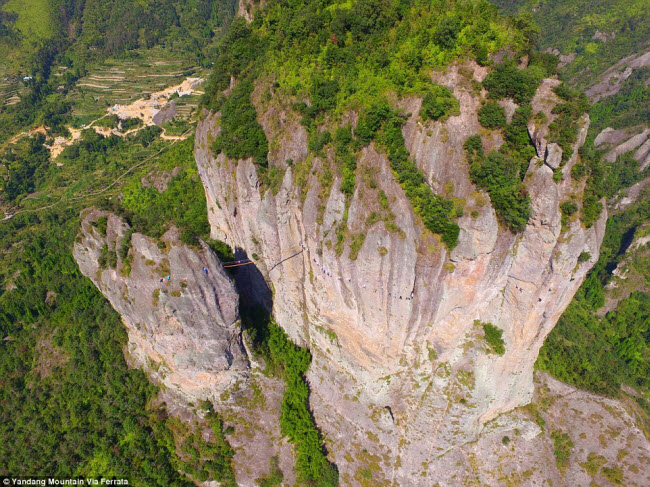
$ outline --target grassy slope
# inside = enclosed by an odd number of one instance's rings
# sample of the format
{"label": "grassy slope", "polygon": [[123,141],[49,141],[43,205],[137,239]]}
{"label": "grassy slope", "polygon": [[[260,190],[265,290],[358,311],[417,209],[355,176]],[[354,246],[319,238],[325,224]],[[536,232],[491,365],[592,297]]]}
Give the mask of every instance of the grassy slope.
{"label": "grassy slope", "polygon": [[18,14],[12,29],[19,35],[20,39],[17,46],[9,50],[5,50],[6,56],[6,61],[0,63],[0,70],[5,64],[4,69],[20,69],[25,67],[25,63],[41,46],[55,35],[55,20],[51,13],[50,0],[10,0],[1,7],[4,12]]}
{"label": "grassy slope", "polygon": [[21,33],[24,37],[24,43],[30,43],[36,41],[42,41],[51,38],[54,33],[53,24],[53,19],[50,13],[50,4],[49,0],[9,0],[3,7],[3,11],[16,13],[18,17],[16,21],[15,26]]}

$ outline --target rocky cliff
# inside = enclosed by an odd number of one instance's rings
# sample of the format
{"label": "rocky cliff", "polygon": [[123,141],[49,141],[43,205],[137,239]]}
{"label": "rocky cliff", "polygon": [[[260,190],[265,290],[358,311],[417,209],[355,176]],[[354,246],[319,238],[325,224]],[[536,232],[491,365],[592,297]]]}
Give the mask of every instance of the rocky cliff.
{"label": "rocky cliff", "polygon": [[[434,75],[435,81],[453,89],[462,113],[443,122],[422,122],[417,115],[421,100],[412,98],[397,102],[410,115],[403,129],[407,148],[435,192],[447,194],[464,207],[458,246],[451,253],[423,226],[394,177],[387,159],[373,144],[362,150],[358,162],[355,192],[347,209],[339,175],[329,187],[319,175],[334,154],[315,156],[307,151],[307,134],[286,100],[260,96],[268,88],[260,81],[252,97],[270,146],[269,163],[285,176],[276,192],[264,187],[252,160],[231,161],[222,154],[215,157],[210,147],[219,130],[219,114],[211,114],[198,126],[195,149],[197,163],[206,191],[212,235],[257,259],[258,278],[250,283],[250,298],[267,301],[272,291],[272,309],[277,320],[296,342],[310,347],[314,359],[309,373],[312,409],[346,485],[364,469],[371,468],[374,478],[409,486],[419,475],[435,479],[442,465],[432,460],[476,439],[487,423],[502,413],[530,402],[533,392],[533,365],[539,349],[597,257],[607,215],[587,229],[575,218],[562,224],[560,205],[582,191],[582,183],[569,178],[570,170],[577,159],[577,149],[565,167],[565,179],[553,182],[554,151],[562,150],[547,143],[548,127],[555,115],[550,112],[558,101],[551,89],[558,81],[544,80],[533,102],[533,112],[544,112],[546,121],[528,127],[539,157],[532,160],[524,181],[532,201],[532,215],[524,231],[516,235],[500,225],[487,195],[471,183],[462,145],[469,136],[480,132],[485,149],[497,147],[503,142],[499,133],[481,129],[476,116],[482,98],[473,86],[485,76],[485,69],[468,63]],[[489,353],[480,323],[491,323],[504,331],[505,355]],[[347,233],[343,253],[336,249],[336,233],[346,211]],[[582,145],[590,120],[582,117],[577,146]],[[387,195],[388,209],[380,203],[380,191]],[[370,216],[382,211],[391,216],[378,220]],[[580,254],[591,256],[588,262],[578,262]],[[351,112],[347,118],[354,124],[357,116]]]}
{"label": "rocky cliff", "polygon": [[276,440],[280,437],[279,425],[280,403],[284,387],[281,381],[266,377],[251,368],[242,339],[239,316],[239,296],[231,279],[225,272],[218,258],[208,246],[201,242],[199,249],[180,243],[178,229],[172,228],[158,240],[132,231],[123,218],[108,212],[90,209],[83,212],[81,230],[73,251],[81,272],[89,277],[120,314],[128,334],[126,357],[131,365],[145,370],[153,382],[162,386],[160,400],[166,402],[169,412],[185,419],[192,416],[192,404],[197,405],[199,400],[209,399],[227,424],[234,427],[234,433],[227,438],[235,449],[234,466],[238,481],[243,486],[255,486],[254,480],[267,473],[271,456],[277,456],[288,480],[293,479],[291,450],[286,442]]}
{"label": "rocky cliff", "polygon": [[248,373],[248,363],[241,342],[239,325],[238,297],[233,284],[222,268],[216,256],[205,245],[198,251],[180,243],[176,230],[169,230],[159,242],[141,234],[131,232],[129,226],[116,215],[95,210],[86,213],[83,218],[81,237],[74,247],[74,255],[82,272],[93,281],[120,314],[129,332],[129,355],[141,366],[154,369],[156,378],[159,382],[192,398],[204,397],[207,390],[216,395],[239,377]]}

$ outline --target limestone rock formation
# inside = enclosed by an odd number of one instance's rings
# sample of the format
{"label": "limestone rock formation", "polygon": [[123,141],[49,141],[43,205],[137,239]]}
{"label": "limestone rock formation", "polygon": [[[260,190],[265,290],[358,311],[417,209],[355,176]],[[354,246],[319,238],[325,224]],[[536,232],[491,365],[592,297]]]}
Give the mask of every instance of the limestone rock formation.
{"label": "limestone rock formation", "polygon": [[650,51],[639,52],[622,59],[599,76],[598,82],[589,88],[586,93],[593,104],[604,98],[615,94],[619,92],[624,82],[632,73],[636,69],[641,69],[650,65]]}
{"label": "limestone rock formation", "polygon": [[[153,375],[156,381],[191,399],[216,396],[230,384],[248,374],[248,363],[241,341],[238,310],[238,294],[215,254],[203,243],[201,249],[193,249],[179,242],[177,230],[172,229],[163,236],[160,242],[138,233],[132,233],[126,222],[116,215],[97,210],[89,210],[83,216],[80,240],[75,244],[74,255],[83,274],[90,278],[120,314],[128,330],[128,349],[130,358]],[[105,230],[100,219],[106,219]]]}
{"label": "limestone rock formation", "polygon": [[235,427],[228,439],[235,452],[233,465],[238,483],[241,487],[256,487],[256,479],[268,473],[270,458],[277,455],[286,480],[294,479],[292,449],[286,441],[280,441],[279,417],[284,385],[281,380],[270,378],[251,368],[242,340],[239,318],[239,295],[231,279],[225,272],[217,256],[202,241],[198,250],[180,242],[178,230],[171,228],[159,241],[132,231],[124,220],[108,212],[91,209],[82,213],[82,229],[74,248],[74,256],[83,274],[89,277],[120,314],[128,332],[127,361],[147,372],[153,382],[162,385],[160,401],[165,403],[170,414],[183,418],[194,413],[189,405],[203,399],[210,400],[227,425]]}
{"label": "limestone rock formation", "polygon": [[647,467],[650,461],[650,444],[638,426],[636,406],[629,400],[624,403],[580,390],[562,383],[545,374],[537,373],[535,379],[535,393],[531,403],[526,407],[513,410],[500,416],[486,425],[477,441],[460,446],[441,456],[433,457],[430,462],[436,474],[432,483],[421,476],[411,484],[403,483],[398,485],[436,485],[453,487],[475,485],[498,486],[506,485],[529,486],[605,486],[620,485],[642,487],[650,481]]}
{"label": "limestone rock formation", "polygon": [[[556,323],[598,255],[606,214],[589,230],[575,218],[563,228],[559,205],[581,191],[583,183],[570,180],[570,169],[577,159],[577,149],[564,167],[565,180],[555,184],[551,168],[534,159],[524,180],[532,200],[532,215],[525,230],[516,236],[500,225],[487,195],[471,183],[463,150],[463,141],[480,130],[477,113],[480,103],[471,82],[484,78],[486,69],[470,63],[437,75],[434,81],[453,89],[462,113],[443,122],[422,122],[418,116],[420,99],[404,99],[399,104],[409,116],[403,130],[407,148],[434,190],[452,196],[465,205],[458,246],[451,253],[423,226],[394,177],[387,159],[373,144],[363,150],[357,168],[357,185],[347,212],[347,240],[337,249],[337,232],[346,208],[339,175],[328,188],[317,175],[333,154],[317,157],[307,155],[306,134],[289,102],[274,98],[269,102],[259,95],[265,88],[260,86],[252,96],[271,148],[269,164],[285,174],[277,194],[263,187],[252,160],[233,161],[213,154],[209,146],[218,133],[218,115],[209,115],[198,126],[195,145],[196,162],[205,188],[212,235],[245,253],[259,256],[257,279],[250,279],[250,298],[267,302],[272,288],[275,318],[296,342],[309,346],[314,359],[309,373],[312,409],[345,485],[355,485],[360,471],[372,467],[373,478],[410,486],[415,478],[436,478],[442,464],[430,461],[476,439],[488,421],[531,400],[533,389],[533,364],[544,339]],[[546,122],[529,127],[538,155],[543,159],[556,96],[551,90],[559,81],[545,79],[533,101],[534,113],[545,112]],[[488,352],[480,323],[490,322],[503,330],[506,352],[502,357]],[[393,219],[376,221],[369,217],[380,210],[378,191],[385,192]],[[590,121],[583,116],[576,148],[583,144]],[[500,146],[501,138],[486,134],[482,140],[487,149]],[[582,251],[591,254],[590,263],[577,262]]]}
{"label": "limestone rock formation", "polygon": [[562,150],[557,143],[554,142],[547,145],[545,160],[544,162],[552,169],[554,170],[559,168],[562,161]]}

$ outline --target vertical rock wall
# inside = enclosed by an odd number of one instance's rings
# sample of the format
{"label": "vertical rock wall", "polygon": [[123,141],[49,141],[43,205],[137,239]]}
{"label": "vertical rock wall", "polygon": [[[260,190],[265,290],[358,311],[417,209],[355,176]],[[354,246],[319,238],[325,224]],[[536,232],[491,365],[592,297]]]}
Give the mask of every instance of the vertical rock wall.
{"label": "vertical rock wall", "polygon": [[[385,478],[407,482],[422,471],[434,456],[473,440],[487,421],[530,400],[533,391],[532,370],[539,349],[598,256],[606,215],[588,230],[576,219],[563,228],[559,205],[584,188],[568,176],[578,151],[564,169],[565,180],[555,184],[551,168],[541,159],[532,160],[525,181],[534,206],[526,230],[516,235],[499,225],[488,196],[470,183],[462,146],[468,136],[481,132],[486,150],[500,145],[500,134],[479,129],[476,112],[481,104],[469,78],[485,76],[481,68],[471,64],[452,68],[436,81],[450,86],[461,103],[461,115],[440,123],[422,123],[418,118],[419,99],[407,99],[399,103],[411,115],[403,130],[407,147],[435,190],[465,201],[465,215],[460,220],[460,244],[451,254],[420,222],[392,173],[387,158],[372,145],[362,150],[358,163],[355,192],[348,210],[348,234],[342,254],[336,252],[336,230],[346,208],[338,175],[331,186],[323,188],[319,172],[333,154],[320,158],[307,154],[305,131],[284,100],[275,99],[265,104],[254,94],[260,120],[272,147],[270,164],[286,172],[277,194],[263,188],[252,160],[233,161],[211,153],[210,144],[218,132],[218,115],[209,115],[197,128],[195,154],[209,205],[208,210],[213,236],[262,259],[256,265],[272,293],[275,318],[296,341],[311,348],[314,359],[309,375],[312,391],[312,407],[342,474],[352,478],[361,465],[369,463],[362,451],[376,451],[375,463]],[[502,357],[488,352],[478,320],[492,323],[502,329],[507,351]],[[370,214],[378,211],[377,196],[380,189],[387,195],[395,227],[381,221],[368,225]],[[547,96],[553,80],[544,81],[532,105],[549,114],[556,101]],[[536,146],[546,145],[547,126],[530,128]],[[577,147],[584,142],[589,118],[583,117]],[[366,234],[361,246],[353,250],[354,235]],[[591,254],[590,262],[579,264],[578,257],[583,251]]]}

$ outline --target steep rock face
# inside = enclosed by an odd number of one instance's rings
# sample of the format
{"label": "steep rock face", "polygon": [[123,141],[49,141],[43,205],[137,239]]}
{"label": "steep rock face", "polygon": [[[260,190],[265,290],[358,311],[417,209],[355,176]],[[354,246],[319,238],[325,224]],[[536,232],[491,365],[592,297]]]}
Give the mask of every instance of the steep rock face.
{"label": "steep rock face", "polygon": [[[596,259],[604,231],[605,215],[589,230],[574,219],[563,229],[559,205],[583,187],[568,177],[578,150],[564,168],[565,180],[554,184],[552,170],[541,159],[532,161],[525,180],[534,206],[526,230],[516,236],[499,225],[487,195],[471,184],[462,146],[467,137],[480,131],[476,114],[481,102],[470,81],[484,77],[484,69],[472,64],[453,68],[435,77],[437,82],[452,88],[461,105],[461,115],[440,123],[422,123],[418,116],[419,99],[403,99],[399,105],[410,115],[403,129],[406,145],[431,186],[465,204],[458,246],[451,253],[420,223],[392,172],[388,160],[372,145],[363,150],[358,162],[355,192],[347,212],[349,234],[342,253],[337,252],[335,234],[346,208],[339,175],[328,188],[318,174],[328,161],[307,154],[305,132],[287,103],[277,98],[266,104],[256,92],[253,97],[271,148],[284,147],[281,159],[271,149],[270,164],[286,172],[277,194],[263,189],[252,160],[234,161],[212,154],[209,146],[218,132],[218,115],[210,115],[198,126],[195,149],[197,164],[206,192],[212,236],[261,259],[255,264],[261,275],[253,295],[262,295],[266,286],[273,289],[273,310],[277,320],[295,341],[310,346],[314,359],[309,375],[312,390],[311,407],[345,483],[358,483],[361,469],[372,468],[374,479],[384,479],[408,486],[422,475],[435,477],[439,464],[431,460],[475,439],[485,423],[503,412],[530,402],[533,390],[533,365],[539,349]],[[547,114],[547,125],[529,127],[540,157],[544,157],[553,99],[545,95],[557,81],[546,80],[532,103]],[[503,356],[488,354],[478,320],[503,328],[506,351]],[[378,191],[385,191],[394,220],[367,224],[373,211],[379,211]],[[486,150],[503,143],[499,133],[481,130]],[[583,143],[588,126],[588,117],[582,118],[578,146]],[[578,264],[582,251],[591,253],[590,263]]]}
{"label": "steep rock face", "polygon": [[[158,382],[192,399],[215,396],[232,382],[248,374],[248,364],[238,331],[238,294],[214,253],[204,245],[200,252],[180,243],[177,232],[172,229],[162,237],[160,247],[155,240],[141,234],[129,232],[129,226],[118,216],[93,209],[84,215],[80,239],[75,245],[73,253],[83,274],[90,278],[120,314],[128,330],[130,357],[139,365],[151,371]],[[115,267],[102,268],[99,262],[105,245],[105,251],[118,253]],[[126,270],[129,263],[119,256],[120,250],[125,244],[129,246],[130,273]],[[105,236],[97,225],[97,220],[102,217],[107,218]]]}
{"label": "steep rock face", "polygon": [[[504,414],[487,424],[476,441],[454,448],[444,455],[431,457],[429,471],[436,472],[433,478],[420,477],[411,483],[399,483],[398,485],[438,485],[448,487],[478,485],[495,486],[512,485],[528,487],[550,485],[570,487],[581,486],[607,486],[620,485],[641,487],[649,483],[650,444],[637,425],[637,406],[631,401],[621,402],[582,391],[562,383],[545,374],[535,373],[535,394],[529,407],[519,408]],[[558,449],[562,450],[564,460],[559,461],[555,454]],[[553,438],[563,438],[558,447]],[[617,485],[610,478],[620,479]]]}
{"label": "steep rock face", "polygon": [[[200,249],[192,248],[180,242],[177,229],[171,229],[158,241],[138,233],[132,233],[124,220],[114,214],[97,210],[86,210],[82,215],[82,228],[73,252],[82,273],[90,278],[121,315],[128,334],[126,357],[131,364],[144,370],[155,383],[164,385],[159,400],[166,403],[169,413],[184,419],[195,414],[188,404],[201,399],[211,400],[227,426],[233,426],[235,432],[227,437],[235,452],[233,464],[238,484],[243,487],[256,487],[255,479],[268,474],[270,458],[277,455],[286,480],[294,479],[292,449],[286,442],[278,442],[280,407],[284,386],[283,381],[264,376],[249,365],[239,326],[239,294],[215,254],[203,242]],[[113,268],[106,254],[116,252]],[[105,231],[97,221],[106,217]]]}

